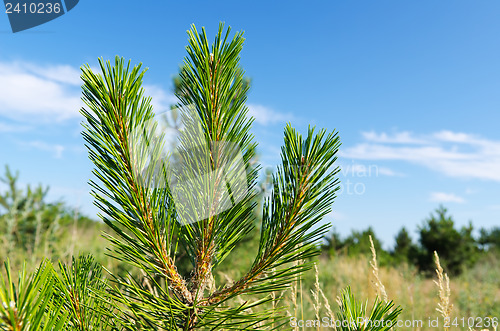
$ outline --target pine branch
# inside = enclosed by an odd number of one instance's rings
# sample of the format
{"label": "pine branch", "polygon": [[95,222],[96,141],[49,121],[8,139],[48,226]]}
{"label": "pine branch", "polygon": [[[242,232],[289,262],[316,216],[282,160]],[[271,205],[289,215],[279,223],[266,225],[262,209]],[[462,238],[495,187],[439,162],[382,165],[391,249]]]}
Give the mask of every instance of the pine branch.
{"label": "pine branch", "polygon": [[[301,264],[283,269],[278,268],[285,264],[312,257],[318,254],[318,242],[326,232],[328,225],[313,228],[330,210],[330,206],[334,199],[338,181],[335,176],[339,169],[330,169],[336,159],[335,155],[340,144],[338,136],[333,133],[325,137],[326,132],[322,129],[316,136],[313,129],[309,128],[308,137],[304,140],[289,124],[285,129],[285,141],[282,150],[282,165],[273,179],[274,190],[272,196],[265,202],[259,252],[250,271],[241,279],[232,285],[214,293],[208,300],[211,305],[243,293],[266,293],[286,287],[295,275],[311,267],[307,264]],[[275,274],[271,275],[270,271],[274,268],[278,269]]]}
{"label": "pine branch", "polygon": [[337,314],[336,329],[344,331],[359,330],[387,331],[396,328],[397,319],[403,309],[399,306],[395,307],[393,301],[386,302],[381,301],[377,296],[370,311],[367,311],[368,306],[368,302],[359,302],[352,293],[350,287],[348,287],[342,291],[341,296],[338,302],[340,310]]}
{"label": "pine branch", "polygon": [[96,166],[94,173],[104,185],[106,190],[91,180],[96,204],[103,213],[102,218],[118,235],[122,241],[109,237],[115,246],[115,251],[122,259],[129,260],[133,257],[138,259],[138,263],[163,275],[170,283],[175,294],[179,296],[183,302],[192,303],[193,299],[184,280],[177,271],[170,255],[170,242],[161,226],[161,218],[165,213],[158,201],[167,198],[164,193],[152,192],[140,184],[141,180],[135,171],[131,151],[130,137],[133,131],[142,129],[147,121],[153,117],[150,98],[143,97],[142,80],[145,71],[140,72],[140,65],[130,70],[130,61],[125,68],[124,60],[116,57],[114,67],[100,59],[101,75],[94,74],[88,65],[82,69],[83,91],[83,99],[89,110],[81,109],[87,121],[83,135],[88,144],[90,157]]}
{"label": "pine branch", "polygon": [[[304,138],[288,124],[285,129],[285,137],[281,155],[282,163],[272,180],[273,192],[263,205],[263,221],[257,255],[249,271],[240,280],[207,294],[207,284],[213,277],[212,272],[250,232],[254,226],[255,190],[258,168],[251,164],[256,148],[250,129],[253,119],[247,117],[246,96],[249,85],[238,62],[244,39],[241,32],[231,38],[221,23],[214,43],[210,46],[204,28],[199,34],[194,26],[188,31],[189,41],[186,58],[176,86],[179,101],[176,112],[182,119],[177,148],[167,157],[163,152],[164,136],[154,118],[150,98],[143,97],[142,80],[145,71],[140,72],[140,65],[130,69],[130,62],[125,66],[123,59],[116,58],[114,66],[100,60],[101,74],[94,74],[88,65],[83,68],[83,98],[88,109],[81,109],[87,121],[83,135],[95,166],[94,174],[102,184],[91,181],[96,204],[101,210],[103,220],[114,230],[114,234],[105,234],[114,246],[112,256],[136,267],[144,274],[146,285],[131,277],[113,276],[116,283],[111,295],[123,315],[118,317],[111,311],[108,316],[119,320],[125,330],[150,329],[172,329],[219,328],[249,330],[259,327],[278,328],[283,325],[275,310],[252,312],[252,308],[273,300],[271,296],[234,306],[226,303],[240,294],[267,294],[285,289],[297,275],[311,267],[310,263],[294,263],[316,256],[319,252],[319,242],[329,225],[319,225],[320,220],[329,212],[338,187],[337,168],[333,168],[340,142],[337,134],[311,128]],[[178,244],[183,245],[193,264],[192,278],[185,280],[176,270],[175,261]]]}
{"label": "pine branch", "polygon": [[60,330],[64,329],[68,314],[62,310],[62,305],[54,303],[52,299],[53,291],[53,286],[55,281],[53,268],[49,261],[43,261],[35,273],[31,275],[26,274],[26,264],[19,273],[18,283],[14,283],[9,260],[4,262],[6,274],[6,278],[0,273],[0,329],[4,329],[16,331],[47,330]]}
{"label": "pine branch", "polygon": [[71,265],[67,266],[59,262],[60,275],[56,274],[55,291],[53,300],[61,305],[69,315],[67,326],[73,330],[108,330],[108,327],[113,323],[113,319],[105,317],[113,310],[113,306],[104,299],[102,297],[107,289],[107,285],[102,276],[102,267],[94,261],[93,256],[88,256],[81,256],[76,259],[73,256]]}
{"label": "pine branch", "polygon": [[[185,133],[181,138],[181,149],[189,158],[183,160],[190,169],[184,169],[188,172],[193,166],[189,159],[193,156],[189,151],[200,145],[208,158],[209,163],[204,163],[202,168],[213,172],[212,186],[217,195],[210,201],[211,216],[195,224],[186,224],[185,241],[195,256],[194,267],[194,275],[190,281],[192,294],[198,302],[202,298],[206,282],[211,276],[211,270],[225,258],[238,241],[251,231],[253,225],[250,202],[253,197],[251,190],[255,184],[256,170],[249,171],[245,179],[246,194],[242,196],[239,204],[233,205],[230,211],[225,213],[217,213],[221,204],[221,196],[226,192],[226,187],[223,183],[229,177],[236,177],[237,173],[228,174],[220,170],[231,160],[234,150],[242,152],[246,168],[249,170],[248,162],[254,155],[255,145],[249,132],[251,121],[245,117],[248,110],[244,105],[248,85],[243,78],[243,72],[238,64],[239,56],[244,40],[241,33],[236,34],[232,40],[228,43],[229,27],[224,35],[221,23],[215,41],[210,47],[204,28],[200,36],[194,25],[188,33],[189,37],[188,56],[180,76],[179,91],[177,95],[180,101],[179,106],[188,122]],[[201,130],[188,130],[195,127],[197,121],[202,125]]]}

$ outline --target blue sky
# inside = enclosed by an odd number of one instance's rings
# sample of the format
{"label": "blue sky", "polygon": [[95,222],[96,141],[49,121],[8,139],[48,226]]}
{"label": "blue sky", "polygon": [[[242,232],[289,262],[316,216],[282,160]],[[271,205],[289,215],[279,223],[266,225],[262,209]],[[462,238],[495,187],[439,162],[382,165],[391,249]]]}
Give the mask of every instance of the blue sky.
{"label": "blue sky", "polygon": [[51,186],[50,199],[63,199],[92,216],[96,213],[87,186],[92,167],[80,135],[80,92],[79,67],[86,63],[96,67],[98,56],[109,60],[119,55],[150,68],[144,81],[157,110],[166,109],[173,101],[171,79],[184,58],[190,24],[206,27],[212,37],[220,20],[235,31],[244,30],[246,39],[241,62],[252,82],[248,104],[256,119],[254,129],[263,166],[277,165],[284,124],[289,121],[303,133],[309,124],[339,131],[342,141],[340,157],[342,190],[328,219],[344,235],[371,225],[388,246],[402,225],[413,231],[440,203],[447,207],[459,226],[472,221],[476,227],[491,227],[500,224],[500,21],[500,1],[385,1],[241,2],[228,1],[179,3],[131,1],[82,1],[70,12],[57,19],[30,30],[12,34],[6,14],[0,14],[0,162],[20,171],[22,184],[41,183]]}

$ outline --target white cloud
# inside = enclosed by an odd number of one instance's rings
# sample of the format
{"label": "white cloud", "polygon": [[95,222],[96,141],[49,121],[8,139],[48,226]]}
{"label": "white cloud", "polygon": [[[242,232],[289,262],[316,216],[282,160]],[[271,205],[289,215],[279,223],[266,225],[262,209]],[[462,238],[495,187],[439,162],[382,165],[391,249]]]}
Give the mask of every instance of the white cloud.
{"label": "white cloud", "polygon": [[344,221],[348,219],[346,215],[343,213],[336,211],[332,211],[324,217],[326,219],[331,222],[334,221],[332,222]]}
{"label": "white cloud", "polygon": [[468,143],[475,140],[475,138],[473,135],[462,133],[457,133],[450,131],[444,130],[433,134],[434,137],[439,140],[444,141],[453,142]]}
{"label": "white cloud", "polygon": [[381,175],[384,176],[396,176],[401,177],[405,175],[395,171],[387,167],[380,167],[375,164],[368,164],[368,165],[357,163],[351,164],[344,164],[340,165],[340,174],[344,176],[359,177],[377,177]]}
{"label": "white cloud", "polygon": [[[0,62],[0,116],[20,121],[32,123],[45,122],[57,122],[81,116],[78,112],[84,104],[81,100],[81,82],[79,69],[68,65],[42,65],[25,62]],[[151,96],[154,109],[159,112],[168,110],[170,105],[176,101],[174,96],[158,86],[151,84],[144,84],[146,96]],[[12,130],[12,128],[6,129],[5,125],[0,125],[0,131]],[[100,69],[92,68],[96,72],[100,72]]]}
{"label": "white cloud", "polygon": [[44,66],[44,67],[30,63],[20,63],[16,65],[27,71],[49,80],[66,84],[78,86],[81,86],[82,82],[80,78],[81,71],[78,69],[68,65],[60,65]]}
{"label": "white cloud", "polygon": [[152,99],[153,110],[158,114],[170,110],[170,106],[177,102],[177,98],[172,94],[167,92],[159,86],[148,84],[143,85],[145,92],[145,96],[150,96]]}
{"label": "white cloud", "polygon": [[362,135],[365,140],[378,143],[387,143],[402,144],[406,143],[409,144],[413,144],[422,143],[423,141],[414,137],[413,137],[411,133],[406,131],[393,134],[394,135],[389,135],[383,132],[379,134],[373,131],[367,132],[362,132]]}
{"label": "white cloud", "polygon": [[[66,65],[42,65],[19,61],[17,62],[0,62],[0,116],[28,123],[49,122],[58,122],[81,116],[78,112],[84,104],[81,100],[81,90],[80,69]],[[290,121],[294,119],[294,115],[281,113],[259,104],[249,104],[249,114],[255,118],[256,123],[266,126],[277,123]],[[169,110],[171,105],[177,102],[175,96],[161,87],[153,84],[144,84],[145,96],[151,96],[154,109],[157,114]],[[20,128],[8,127],[2,124],[0,127],[0,131],[16,131]]]}
{"label": "white cloud", "polygon": [[394,171],[392,169],[385,167],[379,167],[378,169],[378,173],[381,175],[395,177],[403,177],[406,176],[402,173]]}
{"label": "white cloud", "polygon": [[56,66],[44,67],[22,62],[6,63],[0,62],[0,115],[10,118],[31,122],[35,122],[40,120],[51,121],[58,121],[78,116],[80,108],[82,104],[80,100],[80,90],[76,85],[75,72],[69,66]]}
{"label": "white cloud", "polygon": [[257,104],[248,104],[249,111],[248,114],[254,117],[256,123],[266,126],[266,125],[278,123],[283,122],[292,121],[295,117],[291,114],[285,114],[277,112],[265,106]]}
{"label": "white cloud", "polygon": [[22,144],[28,147],[34,148],[42,151],[46,151],[51,153],[56,158],[62,158],[62,155],[66,148],[63,146],[59,144],[51,144],[41,141],[32,141],[23,143]]}
{"label": "white cloud", "polygon": [[345,175],[349,174],[352,176],[357,176],[359,177],[361,175],[365,177],[370,169],[364,165],[362,164],[353,164],[351,165],[341,166],[341,173]]}
{"label": "white cloud", "polygon": [[431,192],[430,200],[434,202],[447,203],[464,203],[465,201],[463,198],[456,195],[452,193],[437,192],[433,192],[432,194]]}
{"label": "white cloud", "polygon": [[[396,134],[391,137],[385,134],[367,133],[362,134],[366,141],[344,149],[340,155],[346,158],[368,160],[398,160],[418,164],[452,177],[473,178],[496,181],[500,182],[500,141],[489,140],[470,134],[447,131],[441,131],[428,135],[417,135],[405,133],[401,135]],[[398,144],[394,145],[397,140]]]}

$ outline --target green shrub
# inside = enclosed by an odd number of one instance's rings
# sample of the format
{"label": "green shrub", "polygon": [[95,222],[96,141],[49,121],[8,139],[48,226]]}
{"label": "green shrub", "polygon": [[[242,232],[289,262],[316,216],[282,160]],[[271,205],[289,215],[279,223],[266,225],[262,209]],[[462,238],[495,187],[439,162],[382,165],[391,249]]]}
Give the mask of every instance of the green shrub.
{"label": "green shrub", "polygon": [[452,275],[457,275],[465,268],[473,265],[478,257],[478,249],[476,241],[472,235],[473,228],[472,224],[459,230],[455,229],[453,220],[451,216],[447,215],[447,209],[441,206],[424,223],[419,229],[419,239],[421,250],[417,256],[419,268],[423,271],[432,271],[434,267],[433,262],[433,251],[437,252],[445,269]]}

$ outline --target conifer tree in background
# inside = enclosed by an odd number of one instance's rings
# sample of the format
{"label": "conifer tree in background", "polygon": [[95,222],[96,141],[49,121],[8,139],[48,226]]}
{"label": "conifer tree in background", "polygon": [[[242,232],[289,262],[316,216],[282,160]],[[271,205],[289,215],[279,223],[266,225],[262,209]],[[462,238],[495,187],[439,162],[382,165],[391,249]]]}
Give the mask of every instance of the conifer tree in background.
{"label": "conifer tree in background", "polygon": [[[4,250],[7,255],[15,254],[16,251],[27,252],[31,257],[33,262],[43,260],[43,255],[53,254],[55,250],[52,245],[59,232],[60,225],[68,220],[68,211],[63,202],[49,203],[46,202],[46,198],[49,188],[41,185],[34,187],[28,186],[24,189],[19,188],[18,182],[19,178],[19,173],[13,173],[6,165],[4,177],[0,177],[0,182],[4,183],[8,189],[4,192],[0,194],[0,255]],[[22,264],[22,261],[10,261],[15,263]]]}
{"label": "conifer tree in background", "polygon": [[447,269],[451,275],[458,275],[464,268],[472,266],[478,257],[478,248],[475,240],[472,235],[473,227],[471,223],[467,226],[462,226],[460,230],[455,228],[455,223],[452,217],[444,206],[440,206],[424,221],[423,225],[418,227],[419,235],[419,240],[421,248],[417,258],[419,267],[422,271],[432,272],[434,267],[432,255],[434,251],[438,253],[441,262]]}
{"label": "conifer tree in background", "polygon": [[[252,121],[247,115],[246,94],[248,89],[239,62],[243,41],[242,33],[238,33],[231,39],[221,23],[213,45],[209,44],[204,28],[200,34],[194,26],[189,32],[188,52],[180,78],[179,108],[183,116],[184,131],[180,136],[177,157],[181,165],[173,170],[165,160],[162,132],[158,133],[150,98],[144,96],[141,85],[144,73],[139,65],[133,67],[117,56],[114,64],[100,60],[102,73],[96,74],[87,66],[83,68],[83,93],[86,106],[82,112],[86,119],[84,135],[98,182],[91,182],[96,203],[101,210],[101,217],[115,232],[107,236],[113,245],[111,255],[142,270],[146,276],[144,280],[117,277],[113,295],[121,314],[111,311],[110,317],[121,319],[121,326],[126,329],[189,329],[202,328],[253,329],[258,325],[279,327],[278,312],[250,309],[271,299],[270,292],[283,290],[301,273],[312,266],[308,263],[294,263],[319,255],[319,242],[329,227],[318,223],[329,211],[338,187],[337,168],[333,167],[340,142],[337,134],[310,128],[304,138],[288,124],[284,131],[284,144],[281,150],[282,162],[272,180],[273,192],[264,204],[259,247],[251,267],[233,283],[214,284],[213,271],[220,265],[239,257],[230,255],[233,247],[250,233],[254,225],[253,202],[258,168],[250,166],[256,145],[250,132]],[[189,253],[192,266],[190,277],[183,277],[176,269],[176,251],[181,244]],[[234,304],[233,298],[248,294],[262,294],[262,300]],[[239,154],[244,165],[243,170],[234,162]],[[243,173],[244,187],[239,185]],[[142,138],[134,141],[137,132]]]}

